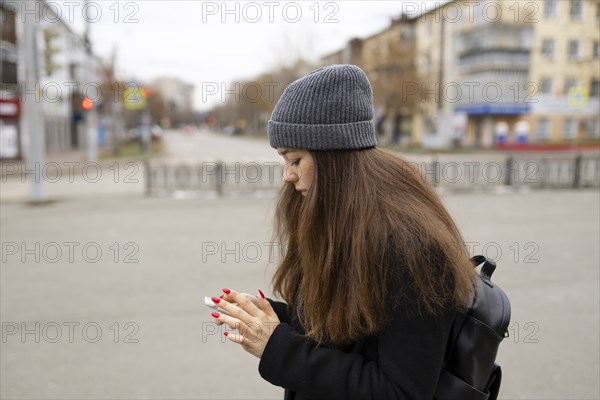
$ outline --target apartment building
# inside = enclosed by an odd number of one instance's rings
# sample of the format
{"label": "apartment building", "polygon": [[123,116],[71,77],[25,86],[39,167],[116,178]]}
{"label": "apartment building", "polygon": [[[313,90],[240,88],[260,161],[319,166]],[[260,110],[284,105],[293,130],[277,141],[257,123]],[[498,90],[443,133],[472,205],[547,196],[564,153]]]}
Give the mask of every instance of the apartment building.
{"label": "apartment building", "polygon": [[535,25],[535,17],[530,7],[533,3],[498,1],[481,1],[476,3],[469,18],[462,18],[454,38],[456,49],[454,64],[457,69],[457,78],[463,94],[454,105],[454,114],[463,115],[467,122],[463,143],[480,147],[489,147],[499,142],[528,141],[524,117],[532,111],[535,88],[529,77]]}
{"label": "apartment building", "polygon": [[[343,49],[322,59],[322,64],[348,62],[362,66],[373,84],[376,114],[393,112],[394,118],[399,116],[401,137],[405,130],[409,130],[410,142],[429,147],[447,147],[453,145],[492,147],[499,143],[564,141],[586,139],[598,140],[599,135],[599,42],[600,0],[541,0],[531,1],[495,0],[453,0],[443,3],[436,3],[433,9],[417,9],[394,20],[387,29],[363,39],[355,39]],[[401,101],[391,101],[394,92]]]}
{"label": "apartment building", "polygon": [[454,107],[455,115],[466,114],[468,120],[464,144],[488,147],[498,143],[538,142],[556,142],[598,138],[598,76],[600,72],[598,53],[598,34],[599,2],[595,0],[547,0],[532,2],[521,2],[489,0],[478,2],[474,10],[474,19],[471,24],[463,20],[455,37],[457,54],[458,77],[462,85],[471,85],[476,88],[468,99],[465,95]]}
{"label": "apartment building", "polygon": [[387,143],[398,143],[407,144],[418,142],[419,138],[414,136],[414,132],[421,132],[413,127],[414,116],[420,108],[420,82],[416,74],[415,39],[416,41],[415,21],[403,16],[392,20],[388,28],[364,38],[356,38],[352,40],[342,49],[321,58],[321,65],[348,63],[357,65],[363,69],[369,78],[373,89],[374,115],[377,131],[380,140]]}
{"label": "apartment building", "polygon": [[567,1],[561,0],[544,0],[535,2],[538,8],[537,18],[540,22],[534,23],[533,42],[530,59],[529,81],[535,84],[537,90],[530,112],[525,118],[531,127],[531,139],[535,141],[555,141],[596,139],[600,138],[600,125],[599,121],[600,105],[600,1],[590,0]]}
{"label": "apartment building", "polygon": [[425,9],[417,10],[420,14],[411,18],[415,26],[416,38],[415,42],[416,72],[420,89],[418,97],[419,109],[413,114],[414,126],[413,138],[415,143],[419,143],[426,147],[447,147],[457,138],[462,137],[464,129],[464,121],[457,120],[453,109],[456,102],[463,98],[462,92],[458,87],[458,81],[456,66],[456,44],[453,38],[465,19],[468,8],[464,5],[465,1],[451,1],[429,10]]}
{"label": "apartment building", "polygon": [[369,76],[373,89],[376,128],[380,139],[386,142],[409,144],[416,139],[412,137],[413,127],[413,115],[417,112],[419,105],[418,94],[420,89],[417,81],[415,59],[415,24],[407,18],[403,17],[392,20],[389,28],[361,40],[359,47],[354,40],[354,55],[360,48],[360,57],[356,57],[358,64],[365,72]]}
{"label": "apartment building", "polygon": [[174,77],[168,77],[164,76],[155,79],[152,83],[152,89],[160,93],[167,109],[167,113],[171,115],[179,113],[188,113],[192,111],[194,86]]}

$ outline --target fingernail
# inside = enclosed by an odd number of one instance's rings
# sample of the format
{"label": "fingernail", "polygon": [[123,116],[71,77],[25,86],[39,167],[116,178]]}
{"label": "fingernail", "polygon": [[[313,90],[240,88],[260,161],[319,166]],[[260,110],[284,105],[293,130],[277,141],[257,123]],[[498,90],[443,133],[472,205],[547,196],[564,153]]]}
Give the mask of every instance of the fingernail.
{"label": "fingernail", "polygon": [[224,336],[228,336],[228,332],[224,332]]}
{"label": "fingernail", "polygon": [[222,291],[226,294],[230,294],[231,290],[230,292],[230,289],[226,288],[223,288]]}
{"label": "fingernail", "polygon": [[221,295],[220,297],[219,295],[219,298],[223,298],[224,296],[225,295]]}
{"label": "fingernail", "polygon": [[216,304],[218,304],[221,300],[220,298],[216,297],[212,297],[211,300]]}
{"label": "fingernail", "polygon": [[264,300],[265,296],[261,290],[259,289],[258,291],[260,295]]}
{"label": "fingernail", "polygon": [[214,312],[210,314],[215,318],[217,318],[221,315],[217,312]]}

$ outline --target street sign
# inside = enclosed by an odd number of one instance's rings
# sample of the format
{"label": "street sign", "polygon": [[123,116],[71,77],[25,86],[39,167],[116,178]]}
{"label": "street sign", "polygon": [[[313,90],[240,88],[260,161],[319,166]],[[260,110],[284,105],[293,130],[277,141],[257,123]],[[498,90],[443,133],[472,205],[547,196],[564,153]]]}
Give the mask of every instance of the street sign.
{"label": "street sign", "polygon": [[577,108],[581,108],[586,106],[588,102],[589,94],[588,96],[588,91],[586,87],[577,86],[569,89],[568,96],[568,103],[570,107]]}
{"label": "street sign", "polygon": [[124,107],[128,110],[142,110],[146,108],[147,102],[146,92],[138,86],[130,86],[125,89],[123,93],[124,99]]}

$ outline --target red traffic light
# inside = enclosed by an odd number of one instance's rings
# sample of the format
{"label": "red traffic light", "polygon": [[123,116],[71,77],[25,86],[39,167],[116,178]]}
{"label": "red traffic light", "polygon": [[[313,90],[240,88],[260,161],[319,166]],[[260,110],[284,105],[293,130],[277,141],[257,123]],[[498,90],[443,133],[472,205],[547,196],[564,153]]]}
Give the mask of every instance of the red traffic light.
{"label": "red traffic light", "polygon": [[92,100],[91,99],[86,97],[82,101],[82,108],[87,111],[91,110],[92,109],[94,104]]}

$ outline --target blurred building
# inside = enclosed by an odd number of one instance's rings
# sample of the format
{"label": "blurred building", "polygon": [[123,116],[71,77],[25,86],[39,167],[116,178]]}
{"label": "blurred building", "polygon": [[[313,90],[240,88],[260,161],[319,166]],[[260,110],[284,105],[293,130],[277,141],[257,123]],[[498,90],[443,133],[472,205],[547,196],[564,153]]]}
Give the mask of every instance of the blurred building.
{"label": "blurred building", "polygon": [[538,102],[534,102],[526,119],[530,123],[532,140],[544,141],[548,140],[600,138],[599,112],[600,108],[600,1],[594,0],[567,1],[559,0],[545,0],[536,2],[539,7],[539,23],[534,23],[533,42],[530,57],[529,81],[536,84]]}
{"label": "blurred building", "polygon": [[373,85],[377,127],[391,143],[410,136],[404,143],[422,144],[427,147],[446,147],[454,144],[489,147],[499,143],[595,140],[599,138],[599,76],[600,72],[599,37],[600,2],[596,0],[541,0],[526,2],[487,0],[478,1],[452,0],[430,9],[422,9],[418,15],[405,15],[393,21],[387,29],[365,38],[352,40],[344,48],[321,59],[321,64],[353,63],[364,69]]}
{"label": "blurred building", "polygon": [[4,1],[0,1],[0,21],[2,21],[0,32],[0,60],[1,64],[0,85],[0,159],[6,159],[19,158],[21,155],[21,138],[19,132],[19,120],[21,112],[21,106],[18,95],[18,77],[17,70],[18,60],[16,28],[16,13],[6,7]]}
{"label": "blurred building", "polygon": [[[0,15],[2,23],[0,42],[0,51],[2,64],[1,98],[3,104],[15,101],[18,106],[17,125],[12,116],[5,113],[7,106],[1,107],[5,110],[0,113],[3,135],[2,142],[4,147],[0,158],[19,158],[27,154],[28,133],[24,128],[22,108],[27,101],[39,102],[43,110],[43,121],[45,129],[45,145],[47,153],[53,153],[71,149],[84,148],[87,144],[87,137],[85,127],[85,111],[82,107],[82,99],[86,96],[99,103],[102,97],[99,78],[102,62],[88,51],[89,44],[83,35],[73,31],[68,23],[56,14],[57,6],[41,0],[22,2],[0,0]],[[31,88],[25,82],[24,48],[20,45],[23,41],[25,18],[35,18],[37,47],[36,54],[39,81]],[[14,143],[18,144],[15,152],[13,147]],[[11,139],[16,133],[16,140]]]}
{"label": "blurred building", "polygon": [[452,64],[456,67],[454,77],[457,83],[456,88],[459,94],[453,108],[454,115],[463,115],[463,142],[469,145],[488,147],[493,146],[496,140],[507,142],[514,140],[516,124],[531,112],[535,88],[529,77],[533,39],[534,24],[527,7],[522,3],[495,2],[492,10],[486,2],[477,2],[472,9],[472,22],[463,16],[456,24]]}
{"label": "blurred building", "polygon": [[227,86],[223,85],[219,94],[221,104],[213,108],[204,118],[212,128],[233,134],[264,134],[267,130],[267,124],[274,107],[286,87],[295,80],[307,74],[315,68],[313,64],[299,57],[290,65],[283,65],[277,68],[250,79],[246,79],[230,82]]}
{"label": "blurred building", "polygon": [[599,35],[600,2],[593,0],[546,0],[526,3],[496,2],[501,18],[495,16],[492,23],[485,13],[486,2],[479,2],[474,9],[474,24],[462,23],[456,35],[459,78],[463,86],[467,82],[476,82],[482,90],[474,90],[474,98],[470,99],[463,96],[455,108],[455,112],[465,112],[468,121],[466,143],[487,146],[501,142],[538,142],[595,139],[600,137],[598,120],[600,108],[598,87],[600,74]]}
{"label": "blurred building", "polygon": [[174,77],[161,77],[154,80],[151,85],[153,94],[157,95],[163,103],[164,111],[166,114],[172,118],[177,115],[189,113],[193,111],[193,100],[194,86]]}

